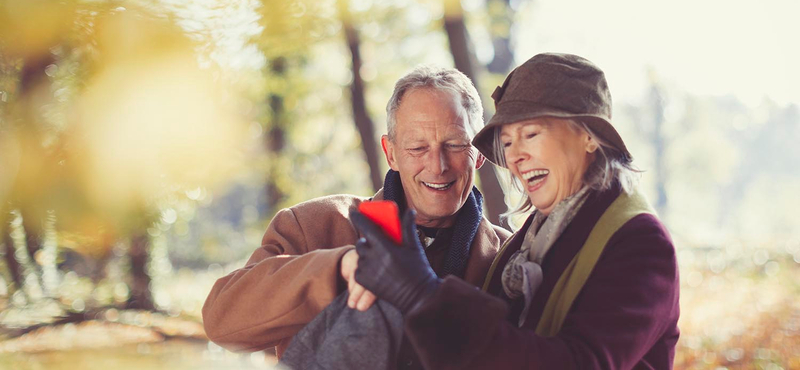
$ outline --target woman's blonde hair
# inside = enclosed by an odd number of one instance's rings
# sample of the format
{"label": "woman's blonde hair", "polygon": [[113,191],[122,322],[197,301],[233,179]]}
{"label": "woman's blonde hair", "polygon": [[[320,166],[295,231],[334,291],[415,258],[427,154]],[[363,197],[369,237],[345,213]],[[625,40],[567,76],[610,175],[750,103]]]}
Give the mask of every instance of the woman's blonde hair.
{"label": "woman's blonde hair", "polygon": [[[595,153],[595,159],[589,166],[583,176],[583,185],[595,191],[602,191],[610,189],[617,181],[626,193],[631,193],[638,179],[638,175],[641,171],[634,167],[625,157],[621,151],[602,138],[584,122],[574,119],[563,119],[568,122],[571,129],[585,131],[599,145]],[[522,183],[508,170],[505,158],[504,147],[500,139],[501,130],[498,128],[494,130],[494,141],[493,150],[498,163],[503,169],[499,171],[505,173],[501,182],[502,190],[507,194],[512,190],[524,193]],[[510,221],[511,216],[527,213],[534,208],[529,197],[523,196],[513,208],[509,205],[509,211],[501,215],[501,219]]]}

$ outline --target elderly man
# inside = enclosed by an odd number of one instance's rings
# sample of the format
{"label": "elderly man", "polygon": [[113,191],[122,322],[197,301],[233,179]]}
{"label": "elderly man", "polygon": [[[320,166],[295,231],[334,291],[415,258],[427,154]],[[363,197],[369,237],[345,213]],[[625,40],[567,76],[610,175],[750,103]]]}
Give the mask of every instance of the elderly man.
{"label": "elderly man", "polygon": [[[416,211],[418,233],[430,265],[438,276],[456,275],[477,287],[482,284],[500,244],[510,236],[507,231],[490,223],[482,214],[482,196],[473,185],[475,172],[484,162],[484,158],[471,144],[472,137],[483,127],[482,108],[478,94],[470,80],[457,70],[419,67],[400,79],[387,106],[387,133],[380,140],[391,170],[387,173],[383,188],[370,199],[396,201],[403,211],[409,208]],[[349,195],[334,195],[311,200],[277,212],[263,237],[262,246],[255,251],[245,266],[219,279],[212,289],[203,309],[204,326],[210,339],[223,347],[238,351],[256,351],[276,346],[279,357],[286,350],[293,336],[344,291],[350,290],[348,306],[365,312],[373,303],[376,297],[355,282],[354,275],[358,258],[354,246],[359,236],[349,220],[348,213],[368,198]],[[404,340],[396,361],[406,367],[417,367],[416,356]]]}

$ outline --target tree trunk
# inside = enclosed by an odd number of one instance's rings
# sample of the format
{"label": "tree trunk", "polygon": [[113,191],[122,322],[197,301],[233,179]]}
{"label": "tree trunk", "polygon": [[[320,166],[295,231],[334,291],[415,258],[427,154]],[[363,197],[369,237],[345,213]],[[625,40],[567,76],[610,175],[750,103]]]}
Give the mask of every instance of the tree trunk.
{"label": "tree trunk", "polygon": [[486,0],[486,7],[490,22],[489,29],[491,34],[494,53],[493,59],[486,67],[490,73],[505,75],[510,71],[513,66],[514,60],[514,54],[511,45],[511,27],[513,23],[513,13],[508,0]]}
{"label": "tree trunk", "polygon": [[42,273],[42,266],[37,262],[36,257],[43,246],[44,223],[45,217],[39,215],[38,212],[31,212],[21,209],[20,211],[22,218],[22,227],[25,235],[26,245],[26,250],[29,256],[30,262],[35,272],[41,283]]}
{"label": "tree trunk", "polygon": [[25,250],[28,255],[28,262],[27,266],[34,275],[36,279],[36,282],[42,290],[42,292],[46,292],[43,277],[43,269],[36,259],[37,253],[41,250],[42,244],[42,236],[43,226],[41,217],[36,217],[34,213],[28,213],[20,209],[22,216],[22,226],[25,236]]}
{"label": "tree trunk", "polygon": [[102,247],[104,251],[98,258],[93,259],[91,268],[89,276],[92,282],[97,286],[103,279],[107,277],[106,268],[113,258],[114,257],[113,248],[115,248],[111,245],[105,245]]}
{"label": "tree trunk", "polygon": [[41,218],[37,217],[32,213],[27,212],[23,210],[19,210],[22,214],[22,228],[25,232],[25,249],[27,249],[32,261],[35,261],[36,254],[42,249],[42,234],[43,226],[41,222]]}
{"label": "tree trunk", "polygon": [[22,267],[16,257],[14,243],[10,234],[9,225],[7,222],[3,222],[0,228],[0,233],[2,233],[2,242],[4,246],[4,259],[12,281],[14,290],[23,290],[23,284]]}
{"label": "tree trunk", "polygon": [[28,214],[29,218],[25,218],[26,214],[23,214],[23,228],[26,239],[26,249],[34,266],[36,267],[37,273],[40,273],[41,268],[35,260],[36,254],[41,250],[42,244],[42,226],[36,222],[37,220],[32,215]]}
{"label": "tree trunk", "polygon": [[339,15],[341,19],[347,42],[351,55],[351,62],[353,79],[350,87],[352,108],[354,121],[361,138],[363,151],[366,157],[370,172],[370,178],[374,191],[379,190],[383,185],[383,178],[380,167],[380,158],[376,143],[375,129],[367,111],[366,106],[363,81],[360,74],[360,70],[362,63],[360,53],[360,41],[359,36],[352,22],[352,18],[349,9],[349,2],[346,0],[339,0]]}
{"label": "tree trunk", "polygon": [[147,267],[149,258],[149,238],[146,232],[139,231],[131,237],[129,250],[131,283],[130,296],[125,308],[133,309],[154,310],[154,306],[150,287],[151,279],[147,271]]}
{"label": "tree trunk", "polygon": [[[29,256],[30,265],[26,267],[32,268],[42,287],[42,269],[35,259],[37,252],[42,248],[42,235],[44,220],[43,211],[48,205],[42,203],[42,196],[39,192],[30,193],[29,188],[37,188],[36,184],[48,177],[47,170],[53,168],[52,164],[55,160],[52,152],[45,149],[42,134],[44,130],[43,126],[42,107],[46,102],[41,99],[39,91],[46,91],[50,84],[50,80],[45,71],[48,66],[56,62],[52,54],[48,53],[25,60],[19,76],[19,99],[21,106],[22,138],[28,138],[20,141],[20,175],[16,180],[13,198],[11,204],[18,209],[22,217],[22,225],[26,242],[25,249]],[[51,99],[52,95],[48,93],[47,98]]]}
{"label": "tree trunk", "polygon": [[664,111],[663,96],[658,86],[653,85],[650,96],[652,106],[653,120],[653,128],[651,140],[653,144],[654,152],[654,162],[656,181],[656,197],[655,208],[661,217],[666,217],[667,205],[667,196],[665,184],[667,177],[665,161],[665,140],[663,132],[664,116]]}
{"label": "tree trunk", "polygon": [[[444,27],[448,37],[451,52],[453,56],[455,67],[470,78],[478,91],[482,91],[480,86],[475,68],[477,64],[475,55],[470,43],[463,16],[463,10],[458,0],[445,0]],[[501,225],[500,216],[506,209],[503,192],[491,163],[488,163],[479,170],[480,182],[486,208],[487,218],[494,224]],[[483,120],[489,120],[486,112]]]}
{"label": "tree trunk", "polygon": [[[270,128],[265,138],[267,150],[272,156],[271,160],[273,164],[270,167],[270,178],[267,179],[265,188],[268,206],[272,209],[282,201],[286,196],[285,192],[280,188],[278,180],[284,174],[280,173],[285,170],[280,168],[278,159],[285,148],[286,142],[285,124],[284,120],[285,114],[284,98],[279,92],[274,92],[269,95],[269,105],[271,109],[271,123]],[[286,74],[286,60],[283,56],[274,58],[270,63],[270,71],[278,78],[285,78]]]}

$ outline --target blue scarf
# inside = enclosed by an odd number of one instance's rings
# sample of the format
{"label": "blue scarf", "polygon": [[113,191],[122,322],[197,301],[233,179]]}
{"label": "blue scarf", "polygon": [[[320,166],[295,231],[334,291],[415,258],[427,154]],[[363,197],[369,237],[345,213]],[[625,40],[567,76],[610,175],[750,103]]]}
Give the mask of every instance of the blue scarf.
{"label": "blue scarf", "polygon": [[[483,196],[474,185],[466,201],[456,216],[450,248],[444,262],[443,270],[439,277],[443,278],[448,275],[453,275],[463,279],[471,246],[482,218],[482,212]],[[390,169],[386,175],[384,183],[384,199],[395,201],[400,208],[401,216],[405,211],[406,205],[404,193],[399,173]]]}

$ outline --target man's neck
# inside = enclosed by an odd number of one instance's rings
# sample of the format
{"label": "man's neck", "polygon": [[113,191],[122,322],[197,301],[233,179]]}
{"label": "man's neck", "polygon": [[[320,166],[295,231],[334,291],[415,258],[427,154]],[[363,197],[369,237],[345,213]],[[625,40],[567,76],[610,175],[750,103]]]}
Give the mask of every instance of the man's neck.
{"label": "man's neck", "polygon": [[448,217],[444,218],[430,219],[426,219],[418,216],[416,223],[419,227],[420,226],[431,228],[445,228],[454,226],[456,216],[455,215]]}
{"label": "man's neck", "polygon": [[419,225],[417,225],[418,231],[425,236],[430,238],[434,238],[438,236],[439,231],[444,230],[449,228],[439,228],[427,227]]}

